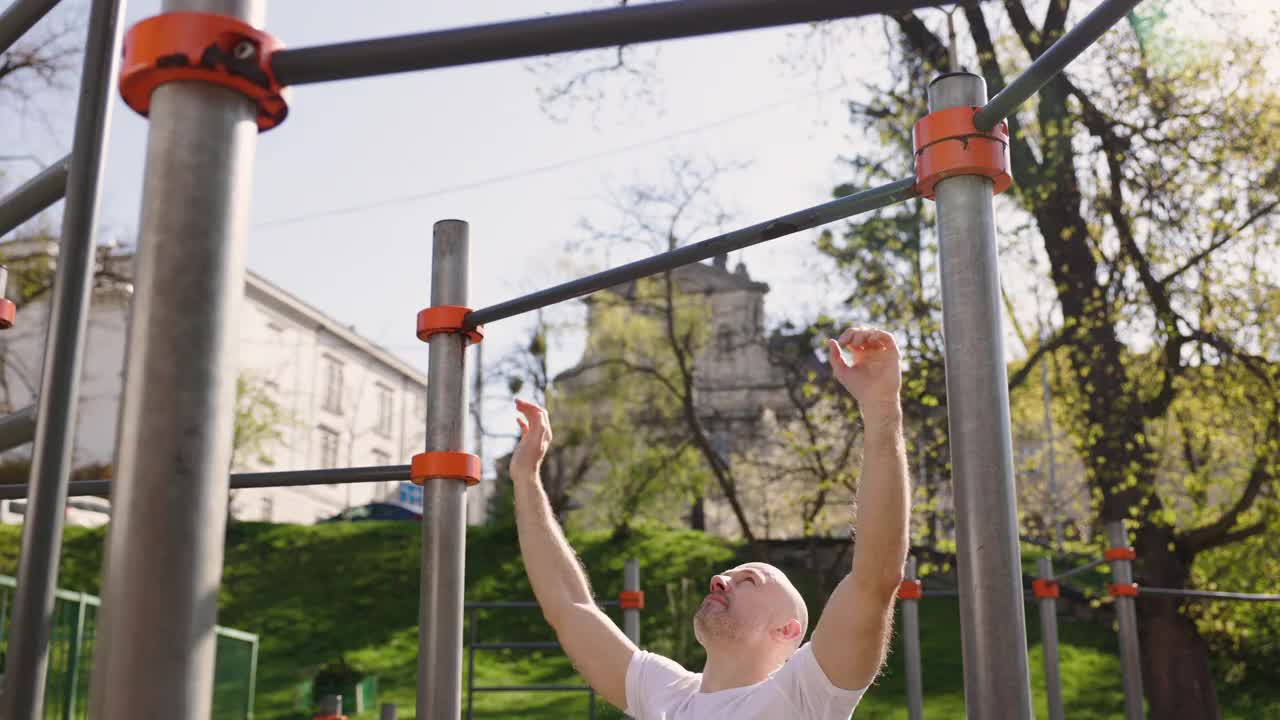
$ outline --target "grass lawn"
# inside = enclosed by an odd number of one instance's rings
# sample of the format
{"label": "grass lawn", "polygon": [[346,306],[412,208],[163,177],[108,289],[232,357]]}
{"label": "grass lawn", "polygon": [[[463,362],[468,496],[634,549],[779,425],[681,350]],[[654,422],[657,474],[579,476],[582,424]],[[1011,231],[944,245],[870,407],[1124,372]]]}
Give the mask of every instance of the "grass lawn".
{"label": "grass lawn", "polygon": [[[397,703],[401,719],[413,717],[416,668],[420,530],[417,524],[385,522],[301,526],[240,523],[229,528],[219,624],[261,635],[256,716],[257,720],[293,720],[310,716],[295,708],[296,687],[320,666],[339,658],[378,678],[379,701]],[[647,597],[641,637],[648,648],[684,658],[692,667],[700,666],[700,648],[690,646],[690,602],[700,597],[705,577],[735,559],[735,547],[694,532],[637,532],[624,542],[601,535],[573,536],[599,597],[614,597],[621,588],[622,564],[627,557],[639,558]],[[1121,718],[1122,699],[1115,637],[1111,629],[1061,618],[1061,664],[1068,715],[1074,720]],[[926,717],[964,717],[957,599],[941,598],[922,601],[921,617]],[[532,598],[512,531],[480,527],[469,532],[467,600],[522,600]],[[567,661],[554,652],[485,650],[474,654],[476,685],[581,684]],[[478,693],[473,717],[560,720],[587,717],[588,698],[585,692]],[[65,541],[59,586],[97,594],[102,532],[70,528]],[[479,642],[552,639],[537,609],[472,611]],[[856,718],[906,719],[904,678],[897,632],[887,670],[863,699]],[[1261,686],[1219,686],[1227,718],[1280,718],[1280,690]],[[1046,716],[1036,607],[1028,605],[1027,624],[1037,716]],[[0,526],[0,573],[14,575],[20,533],[16,527]],[[597,699],[600,719],[622,716]],[[693,578],[686,598],[678,590],[684,577]],[[376,718],[376,711],[354,717]]]}

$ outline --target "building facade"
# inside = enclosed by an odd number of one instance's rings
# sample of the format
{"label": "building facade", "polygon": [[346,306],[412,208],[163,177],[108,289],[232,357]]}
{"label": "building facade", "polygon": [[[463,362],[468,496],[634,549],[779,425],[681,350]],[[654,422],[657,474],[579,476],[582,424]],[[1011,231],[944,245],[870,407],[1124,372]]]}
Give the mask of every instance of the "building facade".
{"label": "building facade", "polygon": [[[272,430],[241,437],[233,453],[232,472],[247,472],[407,464],[425,445],[426,374],[255,273],[247,272],[241,309],[238,353],[239,413],[273,418]],[[73,455],[73,468],[109,470],[114,455],[131,290],[129,254],[103,253],[92,299]],[[373,502],[392,502],[420,512],[421,494],[396,482],[233,490],[229,496],[229,511],[234,519],[311,524]],[[49,311],[47,292],[22,307],[16,326],[0,336],[0,360],[3,364],[0,402],[7,412],[33,404],[38,390]],[[104,499],[81,498],[68,507],[68,521],[85,525],[101,524],[108,519],[109,505]],[[43,255],[56,260],[57,244],[28,242],[0,245],[4,260],[15,266]],[[23,501],[8,501],[0,511],[1,521],[20,521]],[[485,499],[469,492],[469,512],[477,522]],[[7,453],[8,460],[30,452],[30,446]]]}

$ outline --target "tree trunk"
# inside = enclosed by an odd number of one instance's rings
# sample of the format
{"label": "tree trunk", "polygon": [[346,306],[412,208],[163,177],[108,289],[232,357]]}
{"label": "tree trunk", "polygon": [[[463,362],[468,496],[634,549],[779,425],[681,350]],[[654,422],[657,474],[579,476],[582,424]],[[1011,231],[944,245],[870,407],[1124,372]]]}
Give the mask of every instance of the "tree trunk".
{"label": "tree trunk", "polygon": [[[1210,666],[1208,648],[1192,620],[1179,612],[1180,601],[1171,597],[1140,594],[1137,604],[1144,690],[1151,718],[1176,718],[1188,720],[1220,720],[1221,716]],[[1191,562],[1175,541],[1170,551],[1172,536],[1168,529],[1149,526],[1139,534],[1137,545],[1142,581],[1154,587],[1183,588],[1188,580]]]}

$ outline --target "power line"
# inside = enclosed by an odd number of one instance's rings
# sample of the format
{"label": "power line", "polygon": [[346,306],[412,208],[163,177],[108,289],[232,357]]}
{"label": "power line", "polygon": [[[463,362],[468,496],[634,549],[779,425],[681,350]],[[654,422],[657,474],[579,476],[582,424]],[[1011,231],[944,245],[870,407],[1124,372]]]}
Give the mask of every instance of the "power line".
{"label": "power line", "polygon": [[841,89],[849,83],[843,82],[835,85],[752,108],[724,118],[627,145],[477,180],[471,182],[437,188],[421,192],[325,210],[318,210],[298,215],[255,223],[250,227],[260,230],[277,228],[325,218],[348,215],[391,206],[420,201],[555,171],[578,164],[630,152],[720,127],[794,103]]}

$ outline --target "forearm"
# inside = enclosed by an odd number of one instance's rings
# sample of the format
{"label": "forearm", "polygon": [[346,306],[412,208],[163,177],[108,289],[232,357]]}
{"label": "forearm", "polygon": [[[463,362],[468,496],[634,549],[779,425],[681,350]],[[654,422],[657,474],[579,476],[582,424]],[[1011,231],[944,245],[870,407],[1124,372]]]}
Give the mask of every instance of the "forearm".
{"label": "forearm", "polygon": [[518,537],[527,575],[537,600],[548,621],[554,624],[557,618],[576,604],[591,604],[593,600],[587,578],[555,518],[539,479],[529,481],[515,480],[514,494]]}
{"label": "forearm", "polygon": [[896,587],[899,582],[909,542],[910,491],[900,409],[896,403],[891,407],[877,409],[869,413],[864,411],[864,445],[862,470],[856,497],[855,544],[852,565],[854,579],[859,582],[883,583],[886,590]]}

